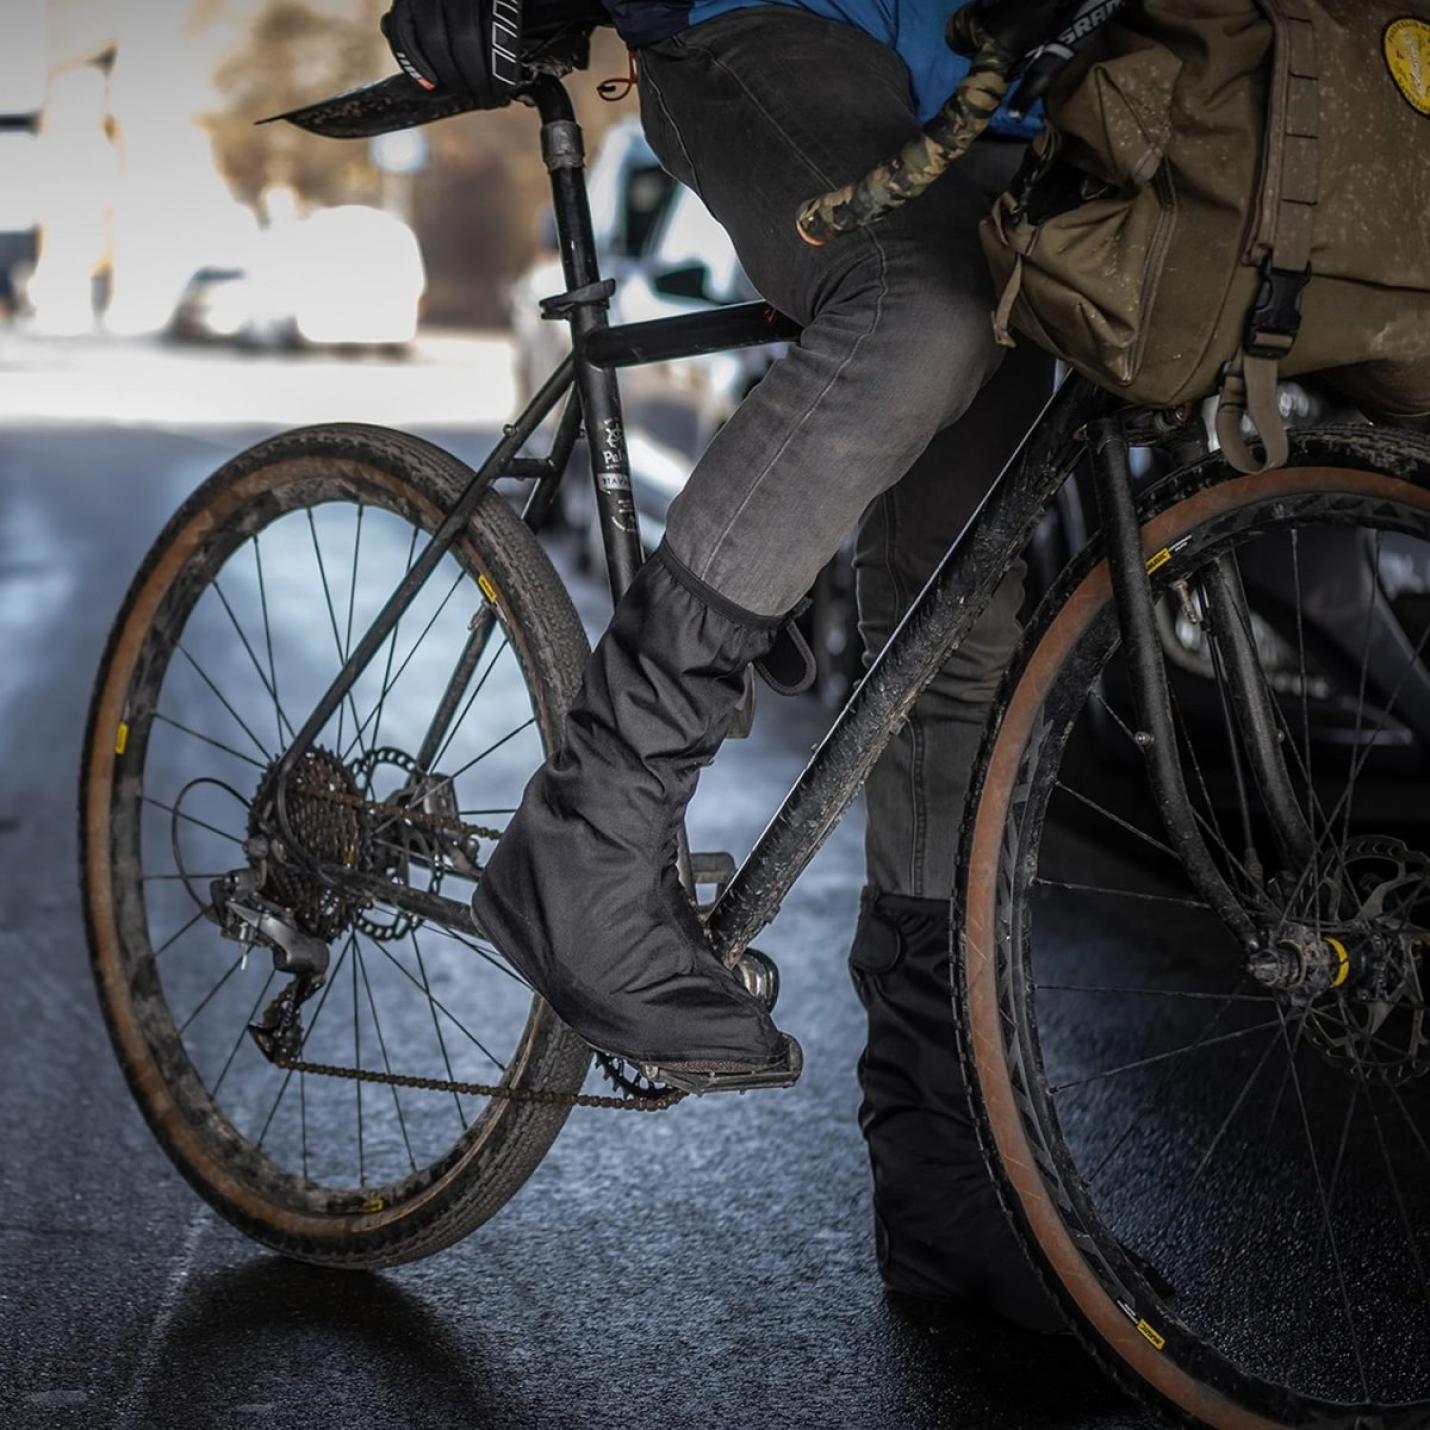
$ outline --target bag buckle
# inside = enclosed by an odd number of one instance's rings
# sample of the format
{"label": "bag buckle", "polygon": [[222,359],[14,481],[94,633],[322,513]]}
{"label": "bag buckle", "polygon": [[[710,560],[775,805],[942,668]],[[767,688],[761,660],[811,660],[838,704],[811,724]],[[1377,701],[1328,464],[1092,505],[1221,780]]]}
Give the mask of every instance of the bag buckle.
{"label": "bag buckle", "polygon": [[1275,268],[1269,255],[1261,265],[1261,284],[1255,301],[1248,315],[1243,344],[1247,356],[1273,360],[1283,359],[1294,347],[1302,323],[1301,296],[1311,276],[1310,268],[1300,271]]}

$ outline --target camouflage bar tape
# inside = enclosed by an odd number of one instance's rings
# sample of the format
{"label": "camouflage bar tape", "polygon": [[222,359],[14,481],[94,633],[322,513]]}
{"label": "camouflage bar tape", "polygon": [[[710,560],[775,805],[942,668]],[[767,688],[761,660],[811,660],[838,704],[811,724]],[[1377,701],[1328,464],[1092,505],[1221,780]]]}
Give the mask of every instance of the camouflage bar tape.
{"label": "camouflage bar tape", "polygon": [[797,217],[797,228],[803,241],[820,247],[831,238],[873,223],[925,191],[980,138],[1006,97],[1010,73],[1020,56],[1009,51],[983,24],[977,6],[968,6],[952,15],[948,29],[949,44],[957,52],[972,57],[970,71],[951,98],[914,141],[854,183],[804,204]]}

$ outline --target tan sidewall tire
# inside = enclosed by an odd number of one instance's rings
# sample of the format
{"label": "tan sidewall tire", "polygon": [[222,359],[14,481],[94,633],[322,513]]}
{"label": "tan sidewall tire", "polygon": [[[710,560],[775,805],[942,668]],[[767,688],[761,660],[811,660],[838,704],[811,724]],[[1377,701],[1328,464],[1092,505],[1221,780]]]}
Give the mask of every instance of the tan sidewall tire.
{"label": "tan sidewall tire", "polygon": [[[202,1134],[172,1091],[134,1001],[135,971],[117,927],[111,829],[117,760],[114,733],[125,717],[125,702],[157,608],[199,546],[260,497],[318,475],[372,495],[383,492],[438,523],[471,473],[455,459],[416,439],[378,429],[346,426],[289,433],[236,458],[192,496],[156,543],[129,592],[110,638],[94,694],[84,746],[80,815],[82,893],[94,973],[111,1039],[132,1090],[158,1140],[193,1186],[230,1222],[284,1254],[325,1264],[376,1267],[425,1256],[466,1234],[504,1203],[537,1165],[570,1110],[493,1101],[473,1128],[467,1147],[430,1182],[396,1205],[364,1214],[312,1214],[278,1206],[247,1178],[235,1175],[212,1134]],[[489,494],[460,545],[462,561],[493,583],[524,669],[544,671],[546,686],[537,681],[538,724],[549,747],[578,684],[588,646],[569,599],[531,533],[496,494]],[[536,1000],[507,1079],[562,1091],[578,1091],[589,1065],[589,1049]],[[551,607],[540,639],[548,649],[539,662],[529,633],[513,608],[534,598]]]}
{"label": "tan sidewall tire", "polygon": [[[997,930],[1004,834],[1017,775],[1037,719],[1069,653],[1111,599],[1110,573],[1104,560],[1080,582],[1031,651],[1006,702],[998,731],[989,750],[968,846],[962,941],[962,999],[966,1054],[1004,1187],[1043,1267],[1057,1282],[1089,1334],[1115,1357],[1123,1371],[1195,1421],[1225,1430],[1277,1430],[1280,1425],[1235,1405],[1173,1364],[1138,1330],[1104,1288],[1077,1249],[1055,1205],[1024,1124],[1005,1049],[997,974]],[[1348,491],[1430,509],[1430,492],[1410,483],[1371,472],[1329,467],[1289,468],[1208,487],[1154,516],[1143,528],[1144,556],[1151,558],[1216,516],[1253,502],[1316,491]]]}

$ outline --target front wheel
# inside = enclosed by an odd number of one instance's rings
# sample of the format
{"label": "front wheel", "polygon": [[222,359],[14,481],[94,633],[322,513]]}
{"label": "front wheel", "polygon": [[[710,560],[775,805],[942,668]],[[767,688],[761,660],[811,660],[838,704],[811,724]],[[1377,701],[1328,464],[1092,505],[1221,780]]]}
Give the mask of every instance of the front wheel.
{"label": "front wheel", "polygon": [[[1180,751],[1196,822],[1270,954],[1254,962],[1213,914],[1174,856],[1142,773],[1107,565],[1096,550],[1073,563],[1028,632],[993,716],[965,822],[959,1008],[965,1063],[1000,1192],[1030,1256],[1103,1366],[1180,1423],[1233,1427],[1348,1427],[1405,1430],[1430,1418],[1430,1025],[1425,1022],[1430,936],[1430,442],[1362,428],[1303,435],[1287,469],[1235,479],[1215,460],[1172,479],[1149,498],[1143,537],[1161,624]],[[1237,566],[1284,757],[1315,851],[1297,865],[1279,846],[1255,794],[1244,733],[1226,689],[1199,577],[1220,557]]]}
{"label": "front wheel", "polygon": [[[428,1254],[462,1237],[502,1205],[534,1169],[560,1129],[568,1108],[293,1073],[267,1060],[249,1031],[288,982],[265,947],[250,951],[223,937],[209,917],[212,882],[236,871],[261,870],[257,891],[330,950],[325,984],[302,1008],[303,1060],[402,1076],[568,1094],[580,1089],[591,1054],[486,944],[386,906],[341,897],[282,854],[264,828],[266,789],[282,752],[473,474],[457,460],[416,439],[370,427],[338,426],[287,433],[237,457],[195,491],[159,537],[133,583],[112,631],[93,695],[84,752],[80,813],[83,904],[100,1001],[123,1072],[157,1140],[200,1194],[240,1229],[282,1254],[335,1266],[377,1268]],[[483,833],[459,858],[416,825],[368,820],[299,788],[287,798],[291,826],[318,855],[460,900],[550,745],[580,679],[588,646],[568,596],[532,534],[492,491],[320,735],[306,763],[318,793],[443,810]],[[481,647],[425,767],[416,759],[464,650]]]}

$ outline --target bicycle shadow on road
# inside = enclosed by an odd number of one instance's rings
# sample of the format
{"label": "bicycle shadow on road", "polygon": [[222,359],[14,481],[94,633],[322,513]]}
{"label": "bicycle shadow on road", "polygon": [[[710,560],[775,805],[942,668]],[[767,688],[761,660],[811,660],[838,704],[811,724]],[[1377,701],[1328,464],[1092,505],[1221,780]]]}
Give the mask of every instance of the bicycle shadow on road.
{"label": "bicycle shadow on road", "polygon": [[886,1297],[879,1357],[901,1399],[905,1422],[912,1426],[978,1424],[981,1430],[1093,1430],[1154,1430],[1159,1421],[1132,1402],[1099,1369],[1071,1336],[1045,1336],[1022,1333],[988,1312],[948,1308],[903,1297]]}
{"label": "bicycle shadow on road", "polygon": [[124,1423],[147,1427],[227,1425],[330,1427],[430,1425],[524,1427],[538,1424],[539,1412],[483,1367],[482,1348],[452,1334],[445,1321],[424,1300],[378,1274],[326,1270],[271,1257],[197,1277],[180,1300],[158,1346],[138,1404],[130,1404]]}

